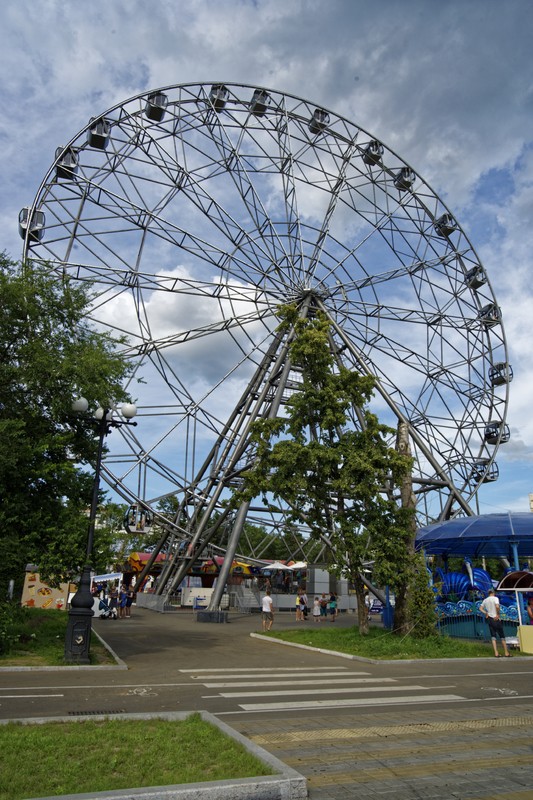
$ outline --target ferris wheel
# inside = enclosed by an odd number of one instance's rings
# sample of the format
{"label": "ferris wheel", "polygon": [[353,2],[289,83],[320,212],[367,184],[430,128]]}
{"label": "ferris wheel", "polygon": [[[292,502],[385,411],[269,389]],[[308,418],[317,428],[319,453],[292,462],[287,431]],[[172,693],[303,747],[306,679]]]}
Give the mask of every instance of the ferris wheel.
{"label": "ferris wheel", "polygon": [[[209,539],[209,520],[216,511],[235,543],[245,529],[223,511],[224,500],[249,462],[247,435],[253,419],[282,412],[288,396],[298,389],[299,375],[288,359],[288,341],[277,332],[279,307],[290,301],[305,315],[322,311],[330,321],[336,362],[377,379],[372,407],[382,421],[396,427],[399,420],[407,427],[414,463],[413,483],[419,524],[470,512],[480,486],[499,477],[494,453],[509,437],[506,415],[511,370],[500,312],[487,275],[461,227],[435,193],[413,169],[375,137],[348,120],[299,97],[248,85],[200,83],[170,86],[137,95],[96,116],[64,146],[59,147],[31,205],[21,211],[18,224],[24,241],[23,258],[43,262],[57,278],[90,283],[93,297],[89,319],[97,326],[125,339],[121,346],[134,366],[129,388],[140,409],[139,427],[111,436],[103,473],[108,483],[134,508],[157,515],[158,501],[171,495],[179,504],[173,533],[180,541]],[[246,518],[267,531],[284,532],[284,512],[251,505]],[[305,536],[298,539],[297,558],[306,557]]]}

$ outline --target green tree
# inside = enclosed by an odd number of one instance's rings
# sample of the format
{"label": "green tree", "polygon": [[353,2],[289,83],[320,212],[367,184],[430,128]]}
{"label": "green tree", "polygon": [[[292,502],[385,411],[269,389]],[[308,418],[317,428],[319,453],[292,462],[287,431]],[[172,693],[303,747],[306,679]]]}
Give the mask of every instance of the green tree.
{"label": "green tree", "polygon": [[97,444],[92,426],[71,414],[71,400],[82,392],[93,406],[111,397],[119,401],[128,399],[122,385],[128,370],[126,360],[117,352],[116,340],[89,327],[86,313],[91,300],[87,290],[49,276],[45,266],[15,264],[4,255],[0,259],[0,535],[3,556],[0,562],[0,595],[5,596],[8,579],[14,578],[18,588],[23,580],[25,563],[37,563],[44,577],[54,583],[72,576],[83,562],[87,530],[87,509],[90,503],[93,473],[77,465],[94,461]]}
{"label": "green tree", "polygon": [[437,635],[436,624],[437,620],[435,609],[435,595],[429,583],[429,574],[423,553],[419,552],[414,556],[413,575],[409,588],[408,607],[409,631],[413,637],[422,639]]}
{"label": "green tree", "polygon": [[104,565],[104,570],[98,567],[98,573],[110,568],[114,571],[122,571],[122,567],[130,554],[136,547],[138,537],[133,536],[126,530],[125,521],[128,508],[126,504],[113,502],[104,497],[98,508],[96,523],[96,529],[98,533],[98,542],[95,548],[95,560]]}
{"label": "green tree", "polygon": [[347,369],[334,361],[329,321],[320,314],[313,318],[299,319],[295,307],[286,307],[280,310],[282,332],[295,331],[290,351],[291,363],[301,371],[302,386],[287,402],[286,416],[254,422],[252,437],[256,457],[253,467],[243,475],[243,487],[232,497],[234,505],[261,495],[265,504],[273,505],[280,499],[290,508],[289,519],[306,525],[312,537],[318,539],[327,537],[331,546],[334,573],[346,575],[354,584],[358,600],[359,629],[364,633],[368,631],[368,612],[364,601],[365,587],[362,577],[363,563],[376,555],[387,560],[387,564],[376,564],[375,574],[386,575],[392,585],[398,574],[409,571],[410,553],[406,545],[409,540],[412,510],[401,506],[393,497],[394,489],[411,467],[411,459],[388,445],[387,440],[395,431],[383,425],[367,408],[375,384],[372,378]]}

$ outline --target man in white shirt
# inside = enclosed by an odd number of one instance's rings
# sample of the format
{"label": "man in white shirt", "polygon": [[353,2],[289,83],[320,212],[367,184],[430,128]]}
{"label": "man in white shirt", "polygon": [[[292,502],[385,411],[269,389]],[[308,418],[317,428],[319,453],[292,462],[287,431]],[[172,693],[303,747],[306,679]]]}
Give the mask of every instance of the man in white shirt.
{"label": "man in white shirt", "polygon": [[505,657],[510,657],[510,653],[508,649],[503,628],[503,624],[500,618],[500,603],[494,589],[490,589],[488,595],[483,601],[480,606],[480,610],[484,613],[489,627],[493,649],[495,657],[500,657],[497,646],[497,637],[499,636],[503,646]]}
{"label": "man in white shirt", "polygon": [[271,592],[267,590],[264,597],[262,599],[262,625],[263,631],[270,631],[273,623],[274,614],[273,611],[273,601],[271,596]]}

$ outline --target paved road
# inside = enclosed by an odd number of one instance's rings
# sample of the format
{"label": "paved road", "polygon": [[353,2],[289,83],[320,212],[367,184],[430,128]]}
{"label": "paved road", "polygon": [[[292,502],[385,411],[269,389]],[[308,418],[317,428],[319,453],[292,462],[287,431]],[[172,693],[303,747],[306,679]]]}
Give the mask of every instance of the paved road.
{"label": "paved road", "polygon": [[[94,626],[129,668],[125,670],[82,670],[0,672],[0,719],[205,709],[216,715],[309,777],[311,800],[394,796],[394,800],[411,800],[418,797],[508,800],[533,800],[533,707],[532,660],[519,658],[470,661],[373,664],[276,644],[249,636],[260,627],[258,616],[233,617],[229,625],[198,623],[190,610],[165,616],[138,608],[130,620],[111,621],[95,620]],[[296,624],[291,614],[276,616],[276,627],[292,627]],[[355,618],[343,615],[336,624],[352,625]]]}

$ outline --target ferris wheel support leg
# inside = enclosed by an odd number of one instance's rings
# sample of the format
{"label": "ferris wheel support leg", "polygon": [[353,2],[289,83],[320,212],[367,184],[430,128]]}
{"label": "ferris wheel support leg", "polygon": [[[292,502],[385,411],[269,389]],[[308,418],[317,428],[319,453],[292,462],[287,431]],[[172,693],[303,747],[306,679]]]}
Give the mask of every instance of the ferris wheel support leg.
{"label": "ferris wheel support leg", "polygon": [[208,512],[204,516],[194,536],[189,544],[192,554],[181,561],[175,561],[167,579],[165,584],[161,586],[161,594],[169,595],[176,590],[189,571],[196,562],[207,547],[216,532],[223,523],[230,510],[225,508],[214,525],[207,529],[207,525],[211,511],[208,508]]}
{"label": "ferris wheel support leg", "polygon": [[[206,537],[205,530],[228,478],[232,473],[249,445],[250,430],[255,420],[262,416],[262,410],[269,392],[274,383],[268,376],[276,376],[281,369],[274,397],[270,403],[268,418],[274,418],[278,413],[291,369],[289,350],[294,333],[294,326],[284,341],[277,337],[275,344],[256,371],[242,397],[242,401],[235,409],[232,419],[238,418],[239,422],[225,446],[225,451],[221,458],[228,458],[223,470],[217,471],[218,480],[213,479],[208,489],[212,493],[209,502],[202,510],[202,516],[192,542],[194,557],[182,563],[173,577],[160,587],[160,592],[168,594],[180,583],[214,534],[214,530]],[[208,611],[218,607],[249,508],[249,503],[245,503],[240,508],[233,527],[224,562],[217,583],[217,590]],[[300,316],[304,317],[308,312],[311,298],[306,298],[300,310]],[[227,508],[217,522],[216,528],[228,514]],[[240,431],[240,444],[235,446],[237,430]],[[218,443],[222,446],[225,437],[220,436]],[[212,456],[219,451],[215,446],[212,451]],[[202,468],[202,472],[207,467],[207,461]],[[256,397],[262,382],[263,386]]]}
{"label": "ferris wheel support leg", "polygon": [[245,502],[240,507],[237,513],[235,521],[228,543],[224,560],[208,607],[208,611],[219,611],[222,597],[237,549],[239,541],[246,519],[250,504],[249,502]]}

